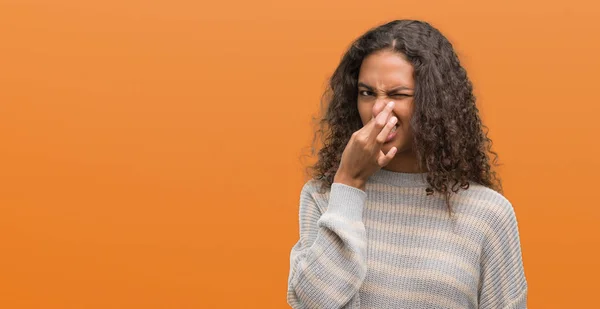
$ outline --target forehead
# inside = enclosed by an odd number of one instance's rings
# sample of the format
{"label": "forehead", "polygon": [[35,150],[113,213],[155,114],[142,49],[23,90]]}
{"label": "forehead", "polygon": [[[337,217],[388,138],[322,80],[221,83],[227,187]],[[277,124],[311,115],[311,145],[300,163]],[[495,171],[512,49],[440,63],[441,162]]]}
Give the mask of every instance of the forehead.
{"label": "forehead", "polygon": [[411,63],[405,59],[403,55],[392,51],[385,50],[375,52],[365,57],[361,65],[359,75],[358,81],[377,88],[383,89],[401,86],[405,86],[413,88],[414,84],[413,75],[414,69]]}

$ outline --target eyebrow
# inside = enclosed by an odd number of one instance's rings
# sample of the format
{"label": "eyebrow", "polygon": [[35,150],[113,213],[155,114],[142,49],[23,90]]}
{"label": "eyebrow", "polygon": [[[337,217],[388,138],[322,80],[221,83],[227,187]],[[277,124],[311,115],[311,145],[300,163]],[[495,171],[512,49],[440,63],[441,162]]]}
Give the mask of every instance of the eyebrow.
{"label": "eyebrow", "polygon": [[[389,92],[397,91],[402,90],[414,90],[410,88],[405,86],[400,86],[389,90]],[[358,87],[362,87],[360,86],[367,88],[369,90],[373,90],[373,87],[370,86],[361,82],[359,82],[358,85]]]}

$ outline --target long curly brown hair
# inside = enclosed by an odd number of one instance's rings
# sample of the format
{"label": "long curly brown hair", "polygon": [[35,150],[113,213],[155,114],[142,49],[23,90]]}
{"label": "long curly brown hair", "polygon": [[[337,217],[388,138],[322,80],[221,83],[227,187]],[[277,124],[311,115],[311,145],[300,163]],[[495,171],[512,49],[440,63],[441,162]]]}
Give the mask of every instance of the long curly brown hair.
{"label": "long curly brown hair", "polygon": [[468,189],[470,180],[502,193],[501,181],[490,166],[497,165],[498,156],[491,148],[493,143],[487,134],[488,130],[480,119],[472,85],[451,44],[438,30],[426,22],[415,20],[396,20],[371,29],[354,41],[344,55],[329,81],[329,85],[322,98],[323,115],[318,121],[312,144],[312,156],[316,151],[318,142],[323,143],[318,152],[317,162],[308,168],[312,177],[321,181],[321,191],[330,188],[340,163],[342,153],[352,134],[361,128],[362,124],[357,105],[358,90],[357,85],[359,72],[363,59],[371,53],[385,49],[403,53],[414,68],[415,89],[413,114],[411,124],[414,134],[413,151],[416,155],[420,170],[427,171],[428,195],[438,192],[444,195],[450,212],[450,195],[462,189]]}

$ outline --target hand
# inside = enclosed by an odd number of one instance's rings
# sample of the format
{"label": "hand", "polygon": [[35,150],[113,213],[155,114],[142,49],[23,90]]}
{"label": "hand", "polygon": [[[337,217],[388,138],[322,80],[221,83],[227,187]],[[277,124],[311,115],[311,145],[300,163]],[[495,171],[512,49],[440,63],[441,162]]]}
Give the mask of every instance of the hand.
{"label": "hand", "polygon": [[391,161],[397,152],[397,147],[392,147],[386,155],[382,152],[381,147],[392,129],[398,120],[395,116],[390,117],[395,103],[392,101],[387,104],[383,111],[378,114],[359,130],[353,133],[343,152],[339,167],[334,178],[334,183],[338,182],[364,190],[368,178]]}

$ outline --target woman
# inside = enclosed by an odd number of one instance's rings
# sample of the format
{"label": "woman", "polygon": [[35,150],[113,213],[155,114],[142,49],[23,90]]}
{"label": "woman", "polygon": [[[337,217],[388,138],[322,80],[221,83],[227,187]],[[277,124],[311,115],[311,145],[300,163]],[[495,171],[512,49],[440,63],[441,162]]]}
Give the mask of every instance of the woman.
{"label": "woman", "polygon": [[517,220],[511,203],[501,195],[501,185],[491,167],[491,142],[479,117],[471,84],[450,43],[441,33],[426,22],[411,20],[397,20],[370,30],[352,44],[331,78],[327,108],[316,136],[322,137],[323,144],[318,153],[318,162],[313,166],[314,176],[302,188],[299,208],[300,238],[291,251],[287,301],[294,308],[526,308],[527,284],[523,268]]}

